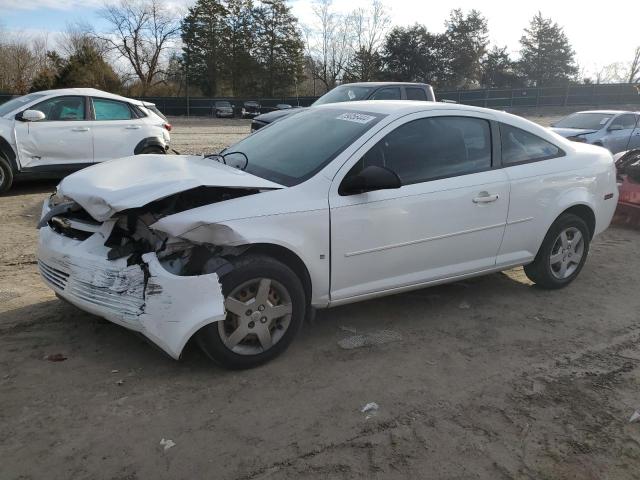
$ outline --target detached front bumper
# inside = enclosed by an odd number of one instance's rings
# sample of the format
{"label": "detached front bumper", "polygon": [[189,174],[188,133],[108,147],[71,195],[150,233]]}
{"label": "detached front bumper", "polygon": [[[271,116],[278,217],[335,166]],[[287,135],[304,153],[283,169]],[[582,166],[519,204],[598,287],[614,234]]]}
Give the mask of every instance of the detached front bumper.
{"label": "detached front bumper", "polygon": [[173,358],[178,359],[187,341],[203,326],[225,318],[224,299],[218,277],[214,274],[195,276],[177,276],[164,269],[154,252],[143,255],[141,264],[128,266],[126,259],[107,261],[108,248],[103,245],[115,223],[108,221],[103,223],[95,233],[85,240],[78,240],[58,234],[48,226],[41,227],[39,239],[38,265],[42,277],[47,285],[61,297],[83,310],[143,334]]}

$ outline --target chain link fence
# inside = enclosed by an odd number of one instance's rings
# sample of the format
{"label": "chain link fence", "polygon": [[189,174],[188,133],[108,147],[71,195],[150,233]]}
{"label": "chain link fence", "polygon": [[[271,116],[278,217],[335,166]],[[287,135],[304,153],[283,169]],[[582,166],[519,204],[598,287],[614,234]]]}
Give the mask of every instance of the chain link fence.
{"label": "chain link fence", "polygon": [[[521,108],[519,107],[583,106],[590,107],[640,104],[639,89],[633,84],[595,84],[593,85],[572,85],[559,87],[504,89],[445,90],[435,92],[437,100],[449,100],[463,104],[498,109]],[[256,101],[260,104],[262,113],[275,110],[278,104],[287,104],[293,106],[310,106],[318,97],[298,97],[266,98],[255,97],[239,98],[221,97],[215,98],[187,97],[146,97],[138,99],[154,103],[164,114],[174,116],[195,116],[210,117],[215,115],[215,101],[230,101],[238,116],[245,101]],[[0,104],[10,99],[12,95],[0,94]]]}

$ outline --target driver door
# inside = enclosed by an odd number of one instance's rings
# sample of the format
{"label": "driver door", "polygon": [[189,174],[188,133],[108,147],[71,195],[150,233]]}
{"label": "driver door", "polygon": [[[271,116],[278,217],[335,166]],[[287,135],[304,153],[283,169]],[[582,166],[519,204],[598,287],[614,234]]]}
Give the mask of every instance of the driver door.
{"label": "driver door", "polygon": [[622,114],[613,119],[608,128],[607,135],[604,140],[603,145],[613,153],[621,152],[626,150],[636,125],[636,116],[633,114]]}
{"label": "driver door", "polygon": [[42,111],[46,116],[43,120],[35,122],[15,121],[15,134],[19,160],[21,168],[30,168],[39,167],[47,171],[51,166],[54,170],[60,166],[74,169],[93,163],[93,142],[92,133],[88,119],[86,98],[82,96],[62,96],[51,98],[29,108],[29,109]]}
{"label": "driver door", "polygon": [[[461,115],[454,116],[415,114],[402,120],[402,125],[389,126],[370,140],[336,175],[330,193],[331,243],[331,302],[346,302],[353,299],[490,269],[494,267],[505,227],[509,197],[508,179],[502,169],[493,169],[492,126],[488,119]],[[340,184],[347,177],[370,165],[383,166],[396,172],[402,181],[402,188],[349,195],[340,195]]]}

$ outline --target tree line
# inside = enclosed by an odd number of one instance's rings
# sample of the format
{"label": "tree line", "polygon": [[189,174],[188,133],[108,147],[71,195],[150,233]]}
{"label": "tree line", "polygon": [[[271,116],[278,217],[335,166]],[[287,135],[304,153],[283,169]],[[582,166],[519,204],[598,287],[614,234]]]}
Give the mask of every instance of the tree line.
{"label": "tree line", "polygon": [[538,12],[523,31],[518,52],[513,57],[506,46],[490,45],[487,19],[477,10],[452,9],[441,32],[431,32],[425,25],[392,26],[388,8],[381,0],[373,0],[369,6],[344,13],[336,10],[331,0],[315,0],[312,6],[313,16],[308,24],[300,23],[285,0],[198,0],[184,12],[176,12],[166,0],[120,0],[106,5],[99,11],[108,28],[98,31],[88,24],[73,24],[55,42],[56,48],[50,49],[47,38],[24,39],[0,34],[0,91],[18,93],[53,88],[87,86],[130,95],[157,95],[252,96],[319,95],[341,83],[360,81],[409,81],[430,83],[435,87],[452,89],[567,85],[573,83],[637,82],[640,74],[640,47],[631,62],[606,65],[591,78],[582,74],[575,60],[575,53],[562,27]]}

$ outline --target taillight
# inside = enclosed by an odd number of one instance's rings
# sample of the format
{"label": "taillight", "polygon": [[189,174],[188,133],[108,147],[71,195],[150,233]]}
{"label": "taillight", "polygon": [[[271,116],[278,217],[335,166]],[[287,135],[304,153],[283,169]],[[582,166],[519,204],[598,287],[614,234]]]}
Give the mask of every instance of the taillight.
{"label": "taillight", "polygon": [[171,131],[172,129],[172,125],[168,123],[166,123],[165,122],[164,127],[167,131]]}

